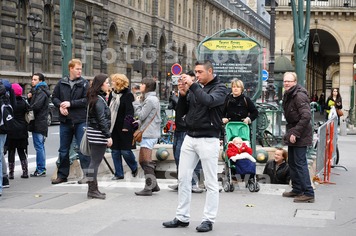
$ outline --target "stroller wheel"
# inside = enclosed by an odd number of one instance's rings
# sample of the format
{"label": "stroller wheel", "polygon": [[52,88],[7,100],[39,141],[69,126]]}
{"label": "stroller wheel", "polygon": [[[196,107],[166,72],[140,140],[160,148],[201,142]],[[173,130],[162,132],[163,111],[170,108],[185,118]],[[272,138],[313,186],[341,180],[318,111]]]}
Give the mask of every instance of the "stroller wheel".
{"label": "stroller wheel", "polygon": [[225,182],[224,185],[224,190],[225,192],[229,192],[230,190],[230,186],[229,182]]}
{"label": "stroller wheel", "polygon": [[260,189],[260,185],[257,181],[256,183],[255,192],[258,192]]}
{"label": "stroller wheel", "polygon": [[248,185],[247,186],[250,192],[255,192],[255,185],[252,183],[248,183]]}

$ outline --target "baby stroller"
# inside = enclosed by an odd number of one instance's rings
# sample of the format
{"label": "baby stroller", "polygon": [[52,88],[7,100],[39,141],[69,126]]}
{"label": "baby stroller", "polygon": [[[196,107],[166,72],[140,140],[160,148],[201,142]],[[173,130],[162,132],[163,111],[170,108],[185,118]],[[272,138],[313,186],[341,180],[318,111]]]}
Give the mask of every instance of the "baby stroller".
{"label": "baby stroller", "polygon": [[246,181],[246,188],[248,188],[250,192],[257,192],[260,190],[260,186],[256,178],[256,163],[248,159],[241,159],[234,162],[229,159],[226,153],[228,142],[232,141],[236,137],[240,137],[249,147],[250,143],[250,129],[248,125],[242,122],[228,122],[225,127],[224,144],[224,148],[223,157],[225,164],[225,166],[222,178],[222,184],[225,192],[234,192],[234,186],[232,182],[232,177],[239,173],[242,177],[248,174],[248,181]]}

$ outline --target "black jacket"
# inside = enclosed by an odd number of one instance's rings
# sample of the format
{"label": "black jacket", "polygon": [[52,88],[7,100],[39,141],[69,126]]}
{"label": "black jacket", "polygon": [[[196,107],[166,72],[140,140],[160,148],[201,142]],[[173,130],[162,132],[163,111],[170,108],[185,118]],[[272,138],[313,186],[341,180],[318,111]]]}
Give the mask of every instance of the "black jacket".
{"label": "black jacket", "polygon": [[[112,133],[113,144],[110,149],[119,150],[129,150],[136,147],[132,145],[133,133],[133,129],[132,125],[126,122],[129,116],[134,117],[134,109],[133,105],[134,97],[128,88],[127,88],[119,92],[119,94],[122,94],[120,100],[120,105],[117,114],[114,126]],[[108,103],[110,105],[112,98],[112,92],[109,96]],[[129,131],[122,131],[122,129],[126,129]]]}
{"label": "black jacket", "polygon": [[73,124],[82,123],[86,121],[86,113],[87,99],[86,95],[89,85],[88,81],[81,77],[73,81],[74,83],[73,88],[71,88],[68,77],[63,77],[57,84],[54,89],[52,96],[52,102],[58,109],[63,101],[70,101],[70,106],[68,110],[69,113],[68,116],[63,116],[61,113],[59,118],[61,122],[65,123],[67,120],[71,120]]}
{"label": "black jacket", "polygon": [[229,94],[226,98],[225,100],[223,113],[223,117],[228,118],[232,121],[243,121],[246,117],[250,117],[251,122],[255,120],[258,116],[258,111],[254,104],[249,97],[247,97],[243,94],[237,97],[235,97],[231,94]]}
{"label": "black jacket", "polygon": [[29,110],[29,106],[21,96],[17,96],[16,99],[16,103],[17,101],[16,107],[14,110],[14,114],[15,124],[13,129],[8,132],[7,137],[9,139],[27,139],[28,137],[28,125],[25,119],[25,113]]}
{"label": "black jacket", "polygon": [[266,165],[264,169],[263,174],[267,174],[270,178],[272,184],[289,184],[290,179],[290,175],[289,166],[286,162],[281,163],[277,168],[276,162],[273,160],[269,160],[266,164]]}
{"label": "black jacket", "polygon": [[224,84],[220,83],[218,78],[216,77],[202,88],[198,83],[193,83],[189,89],[187,96],[180,96],[178,102],[176,115],[185,119],[187,130],[187,134],[192,137],[214,137],[219,138],[220,136],[222,121],[222,113],[224,101],[227,94],[227,90]]}
{"label": "black jacket", "polygon": [[42,134],[42,135],[47,136],[48,132],[48,127],[47,123],[48,115],[48,111],[50,92],[48,87],[46,83],[45,82],[41,82],[35,86],[32,90],[32,96],[29,100],[30,105],[30,109],[34,111],[34,115],[35,119],[30,122],[29,127],[29,131]]}
{"label": "black jacket", "polygon": [[111,136],[110,129],[111,121],[111,117],[110,110],[106,103],[104,94],[100,94],[97,101],[95,104],[95,107],[89,109],[88,124],[91,127],[97,130],[100,130],[102,133],[106,138],[110,138]]}
{"label": "black jacket", "polygon": [[[312,145],[312,135],[313,137],[311,122],[311,110],[309,100],[306,89],[301,86],[297,84],[285,92],[283,98],[283,105],[284,115],[287,122],[286,129],[286,133],[284,136],[284,143],[289,146],[296,146],[300,147]],[[290,143],[289,141],[292,134],[296,137],[296,143]]]}

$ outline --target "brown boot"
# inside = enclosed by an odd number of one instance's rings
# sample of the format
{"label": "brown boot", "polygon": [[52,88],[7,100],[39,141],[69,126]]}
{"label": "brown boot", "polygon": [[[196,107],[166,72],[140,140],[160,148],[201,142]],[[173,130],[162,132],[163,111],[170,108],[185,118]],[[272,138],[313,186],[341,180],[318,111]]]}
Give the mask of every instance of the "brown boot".
{"label": "brown boot", "polygon": [[97,183],[94,181],[88,181],[88,190],[87,197],[93,199],[101,199],[103,200],[107,197],[104,195],[100,194],[100,192],[98,190]]}
{"label": "brown boot", "polygon": [[98,189],[98,184],[97,180],[94,180],[96,187],[97,190],[101,195],[106,196],[106,193],[99,192],[101,191]]}

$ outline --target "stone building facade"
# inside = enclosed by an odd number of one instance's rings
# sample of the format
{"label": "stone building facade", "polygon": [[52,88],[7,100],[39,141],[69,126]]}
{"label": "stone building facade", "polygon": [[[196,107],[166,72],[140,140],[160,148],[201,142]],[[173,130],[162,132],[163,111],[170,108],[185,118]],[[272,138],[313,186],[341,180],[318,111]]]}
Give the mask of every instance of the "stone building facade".
{"label": "stone building facade", "polygon": [[[83,77],[90,79],[100,72],[111,74],[116,73],[125,73],[132,83],[137,83],[146,75],[156,76],[161,83],[167,85],[167,75],[173,63],[181,63],[183,71],[193,69],[194,62],[197,56],[195,52],[196,47],[205,36],[209,36],[222,29],[229,28],[237,28],[257,39],[263,47],[269,48],[269,24],[241,1],[219,0],[154,0],[150,1],[138,0],[73,0],[73,9],[72,14],[65,12],[72,20],[72,58],[80,58],[83,62]],[[32,74],[32,65],[35,71],[44,73],[51,90],[62,75],[62,69],[63,43],[63,33],[60,23],[60,0],[2,0],[0,4],[0,40],[1,44],[0,57],[0,78],[6,78],[21,84],[27,92],[30,88],[30,78]],[[38,33],[33,37],[28,26],[28,17],[31,13],[41,18],[42,24]],[[99,40],[99,31],[108,40]]]}

